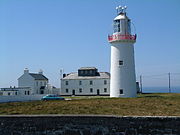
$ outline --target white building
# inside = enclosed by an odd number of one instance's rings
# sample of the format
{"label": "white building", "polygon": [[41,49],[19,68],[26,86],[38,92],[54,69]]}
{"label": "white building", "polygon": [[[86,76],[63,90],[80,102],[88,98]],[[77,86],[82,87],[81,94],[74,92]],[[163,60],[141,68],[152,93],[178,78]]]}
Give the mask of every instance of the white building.
{"label": "white building", "polygon": [[17,96],[30,95],[47,94],[60,94],[60,89],[50,85],[49,83],[48,85],[48,78],[43,75],[43,71],[41,70],[40,69],[39,73],[29,73],[29,71],[27,68],[24,70],[24,74],[20,77],[18,79],[18,87],[16,87],[2,88],[0,90],[0,95],[5,96]]}
{"label": "white building", "polygon": [[48,82],[48,78],[43,75],[43,71],[41,70],[40,69],[39,73],[29,73],[29,71],[27,68],[24,70],[24,74],[20,77],[18,79],[18,86],[19,88],[24,87],[30,87],[31,89],[31,94],[45,94],[49,93],[48,90],[49,89],[46,89]]}
{"label": "white building", "polygon": [[127,17],[126,12],[126,7],[120,7],[122,6],[118,7],[117,6],[118,14],[113,21],[114,25],[113,34],[110,36],[108,36],[108,39],[111,44],[111,73],[110,92],[110,97],[136,97],[137,92],[136,87],[135,67],[134,56],[134,44],[136,41],[136,35],[131,35],[131,20]]}
{"label": "white building", "polygon": [[62,79],[61,80],[61,90],[60,94],[65,96],[66,95],[86,96],[101,95],[106,95],[108,96],[110,92],[109,93],[110,79],[110,74],[106,72],[98,72],[98,70],[96,68],[92,67],[83,67],[85,68],[80,68],[77,73],[64,74]]}
{"label": "white building", "polygon": [[30,87],[11,87],[9,88],[1,88],[1,92],[3,96],[8,96],[23,95],[31,95],[32,93],[31,94],[32,91]]}

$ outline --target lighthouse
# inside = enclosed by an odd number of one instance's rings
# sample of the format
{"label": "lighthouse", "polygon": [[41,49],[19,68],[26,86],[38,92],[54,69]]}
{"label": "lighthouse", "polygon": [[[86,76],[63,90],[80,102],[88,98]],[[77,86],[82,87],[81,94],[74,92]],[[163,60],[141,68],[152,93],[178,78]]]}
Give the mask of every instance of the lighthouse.
{"label": "lighthouse", "polygon": [[125,5],[124,7],[120,6],[116,8],[117,12],[117,16],[113,21],[113,34],[108,36],[108,40],[111,45],[111,65],[110,70],[111,74],[110,87],[110,97],[136,97],[136,92],[137,94],[136,87],[135,64],[134,57],[134,44],[136,41],[136,34],[134,35],[131,34],[131,21],[128,17],[126,11],[127,7]]}

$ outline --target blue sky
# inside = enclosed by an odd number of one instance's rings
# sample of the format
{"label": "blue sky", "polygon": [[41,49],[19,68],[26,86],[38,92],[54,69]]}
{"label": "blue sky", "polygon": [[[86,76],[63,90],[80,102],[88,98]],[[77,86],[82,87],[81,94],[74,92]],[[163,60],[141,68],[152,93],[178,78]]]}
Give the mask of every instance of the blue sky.
{"label": "blue sky", "polygon": [[[95,66],[101,71],[110,71],[110,45],[107,41],[107,35],[111,33],[112,27],[112,21],[116,14],[115,7],[122,4],[128,6],[127,12],[132,21],[135,25],[138,38],[135,47],[136,72],[138,77],[140,74],[147,75],[165,74],[169,72],[180,73],[180,1],[178,0],[95,0],[34,0],[0,0],[0,60],[1,64],[0,77],[0,87],[17,86],[17,79],[22,74],[25,67],[29,68],[31,72],[36,72],[40,69],[43,69],[44,73],[49,79],[51,84],[59,88],[59,71],[62,67],[66,73],[72,72],[76,72],[79,67],[86,66]],[[147,85],[158,84],[158,82],[153,82],[150,80],[146,81]],[[175,85],[179,86],[180,78],[178,82],[177,80],[180,76],[177,76]],[[166,83],[162,81],[162,85]]]}

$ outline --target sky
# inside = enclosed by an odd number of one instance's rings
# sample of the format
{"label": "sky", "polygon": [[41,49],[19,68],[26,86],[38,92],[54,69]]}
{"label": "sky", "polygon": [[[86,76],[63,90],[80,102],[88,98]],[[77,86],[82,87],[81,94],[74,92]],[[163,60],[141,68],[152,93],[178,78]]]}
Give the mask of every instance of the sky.
{"label": "sky", "polygon": [[[173,85],[180,86],[180,13],[180,0],[0,0],[0,88],[4,87],[17,86],[17,80],[23,73],[24,68],[28,68],[32,72],[38,72],[40,68],[44,71],[44,75],[48,77],[51,84],[59,88],[60,84],[60,69],[63,69],[65,73],[76,72],[81,67],[94,66],[100,71],[110,72],[110,45],[107,40],[107,35],[112,33],[112,22],[116,15],[116,6],[125,5],[128,7],[127,14],[135,26],[132,31],[137,34],[137,41],[134,46],[135,52],[135,58],[137,81],[140,75],[143,75],[147,86],[156,85],[166,85],[167,81],[167,73],[171,72],[175,80]],[[148,79],[148,76],[152,77],[153,75],[164,77],[163,79],[159,80]]]}

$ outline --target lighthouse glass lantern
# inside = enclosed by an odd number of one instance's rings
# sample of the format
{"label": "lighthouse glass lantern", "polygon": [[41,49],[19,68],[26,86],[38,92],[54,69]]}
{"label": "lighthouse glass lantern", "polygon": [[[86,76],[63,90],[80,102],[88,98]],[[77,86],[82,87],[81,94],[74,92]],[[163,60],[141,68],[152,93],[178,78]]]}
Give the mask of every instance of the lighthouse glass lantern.
{"label": "lighthouse glass lantern", "polygon": [[137,94],[136,87],[135,67],[134,54],[134,44],[136,41],[136,35],[132,35],[131,32],[131,20],[127,17],[126,12],[126,6],[122,7],[120,6],[116,8],[117,10],[118,15],[114,18],[113,23],[113,34],[108,36],[108,40],[111,45],[111,66],[110,70],[111,74],[110,89],[110,97],[136,97],[136,92]]}

